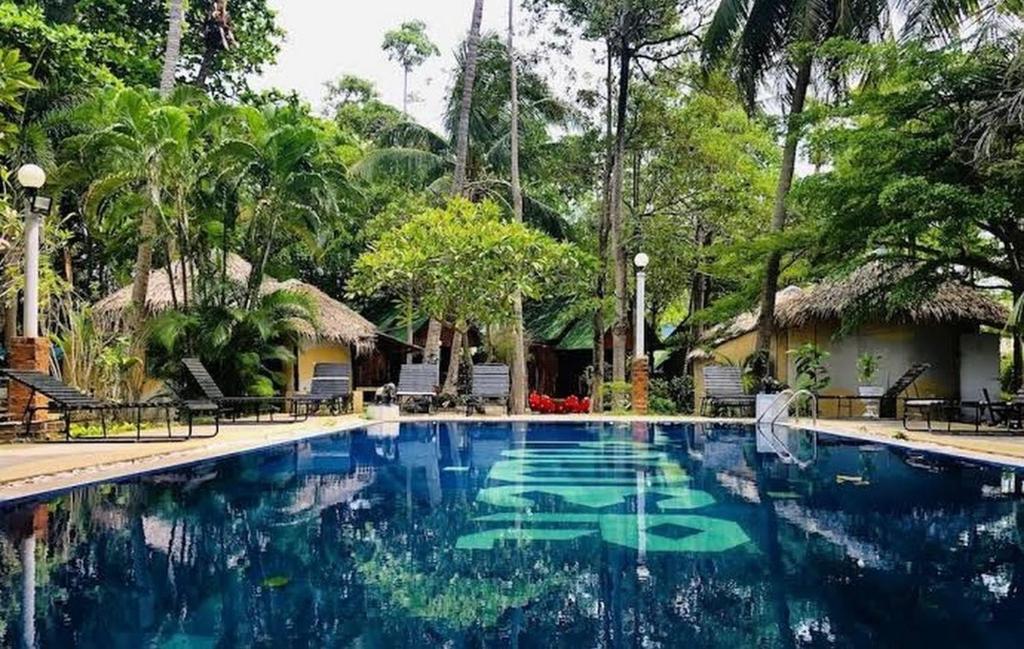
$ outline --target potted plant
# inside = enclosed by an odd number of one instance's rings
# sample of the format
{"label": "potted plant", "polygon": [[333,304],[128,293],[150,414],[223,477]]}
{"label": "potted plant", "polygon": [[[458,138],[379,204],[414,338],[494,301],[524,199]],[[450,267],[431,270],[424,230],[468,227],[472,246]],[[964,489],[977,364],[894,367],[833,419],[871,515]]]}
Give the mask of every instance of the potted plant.
{"label": "potted plant", "polygon": [[858,395],[864,398],[865,417],[877,418],[879,402],[877,398],[882,396],[885,390],[883,386],[873,384],[879,369],[881,355],[869,352],[865,352],[857,358],[857,373],[859,385],[858,390]]}

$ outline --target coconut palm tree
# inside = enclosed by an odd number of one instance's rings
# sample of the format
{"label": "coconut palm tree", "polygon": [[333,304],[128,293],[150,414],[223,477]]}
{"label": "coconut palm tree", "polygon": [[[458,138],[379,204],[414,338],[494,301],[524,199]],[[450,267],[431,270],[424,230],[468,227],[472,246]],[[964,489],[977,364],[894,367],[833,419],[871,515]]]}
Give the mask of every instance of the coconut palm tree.
{"label": "coconut palm tree", "polygon": [[[510,164],[511,188],[514,219],[519,222],[523,222],[523,199],[520,175],[519,158],[519,107],[517,59],[514,40],[514,8],[515,0],[509,0],[508,11],[507,45],[509,60],[510,123],[509,127],[510,139]],[[522,295],[518,291],[513,298],[514,319],[513,324],[513,353],[511,373],[510,408],[512,414],[523,414],[526,409],[527,378],[525,332]]]}
{"label": "coconut palm tree", "polygon": [[[808,93],[817,73],[827,70],[830,62],[816,57],[816,49],[827,40],[839,37],[864,42],[886,38],[892,33],[888,18],[897,8],[907,16],[906,32],[932,35],[949,33],[957,28],[962,18],[977,7],[977,0],[916,0],[893,2],[886,0],[830,0],[796,3],[785,0],[721,0],[704,38],[703,59],[708,68],[727,64],[732,70],[753,109],[761,82],[774,73],[780,72],[788,76],[786,104],[788,109],[781,167],[772,214],[771,231],[776,234],[785,228],[787,217],[786,201],[794,178],[798,148],[802,133],[802,116]],[[766,261],[760,300],[761,307],[757,333],[756,349],[767,354],[773,330],[776,292],[780,273],[781,252],[771,251]]]}
{"label": "coconut palm tree", "polygon": [[167,98],[174,89],[177,66],[179,61],[184,25],[184,0],[169,0],[168,26],[162,71],[159,88],[161,97]]}

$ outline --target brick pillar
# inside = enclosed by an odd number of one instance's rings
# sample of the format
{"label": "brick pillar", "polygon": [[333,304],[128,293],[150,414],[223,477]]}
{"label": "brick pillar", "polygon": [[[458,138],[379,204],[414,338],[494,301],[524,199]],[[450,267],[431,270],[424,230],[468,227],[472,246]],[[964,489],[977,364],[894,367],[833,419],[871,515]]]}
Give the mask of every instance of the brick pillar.
{"label": "brick pillar", "polygon": [[[13,339],[9,353],[9,365],[11,369],[24,370],[34,370],[47,373],[49,369],[50,348],[49,340],[45,338],[29,338],[19,337]],[[31,390],[14,381],[10,381],[8,388],[8,411],[12,417],[22,419],[29,404]],[[44,405],[47,400],[37,393],[32,399],[32,405],[39,406]],[[46,413],[36,413],[35,420],[45,419]]]}
{"label": "brick pillar", "polygon": [[648,383],[649,379],[648,364],[647,358],[637,358],[633,360],[632,373],[632,409],[635,414],[647,414],[648,410]]}

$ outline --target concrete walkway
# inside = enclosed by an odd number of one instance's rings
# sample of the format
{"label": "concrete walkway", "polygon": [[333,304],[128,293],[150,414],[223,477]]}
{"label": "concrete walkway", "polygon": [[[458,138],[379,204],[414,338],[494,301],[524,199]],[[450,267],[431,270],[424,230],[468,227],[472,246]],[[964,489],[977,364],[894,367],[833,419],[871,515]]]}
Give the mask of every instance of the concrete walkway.
{"label": "concrete walkway", "polygon": [[[354,414],[338,417],[314,417],[304,422],[284,424],[249,423],[223,425],[217,438],[179,442],[130,443],[13,443],[0,446],[0,503],[84,484],[115,479],[138,473],[158,470],[360,427],[372,423]],[[1024,467],[1024,435],[973,435],[973,429],[950,433],[904,432],[899,422],[854,420],[797,420],[794,425],[843,437],[956,456],[974,460]],[[621,417],[578,415],[527,415],[520,417],[484,417],[486,421],[527,421],[560,422],[608,421],[658,423],[753,423],[749,418],[728,420],[686,417]],[[461,415],[403,418],[402,422],[465,420]]]}

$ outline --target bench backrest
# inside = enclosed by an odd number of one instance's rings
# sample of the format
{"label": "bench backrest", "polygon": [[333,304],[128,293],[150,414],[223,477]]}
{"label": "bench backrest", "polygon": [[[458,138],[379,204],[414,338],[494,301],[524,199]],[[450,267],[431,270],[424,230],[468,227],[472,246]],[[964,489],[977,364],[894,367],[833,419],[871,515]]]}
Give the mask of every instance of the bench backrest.
{"label": "bench backrest", "polygon": [[508,398],[510,391],[510,383],[509,366],[502,364],[481,364],[473,366],[472,389],[472,394],[476,396],[500,398]]}
{"label": "bench backrest", "polygon": [[931,367],[930,363],[925,362],[923,363],[917,363],[913,365],[888,388],[882,397],[887,398],[893,398],[897,397],[911,386],[916,380],[921,375]]}
{"label": "bench backrest", "polygon": [[346,363],[317,363],[314,367],[314,374],[310,388],[310,394],[318,397],[333,398],[346,396],[351,393],[351,366]]}
{"label": "bench backrest", "polygon": [[9,379],[21,384],[48,398],[52,402],[67,409],[100,407],[104,405],[102,401],[60,381],[51,375],[36,371],[5,369],[1,369],[0,373],[6,375]]}
{"label": "bench backrest", "polygon": [[733,366],[710,365],[703,368],[705,396],[715,398],[734,397],[745,396],[742,384],[741,368]]}
{"label": "bench backrest", "polygon": [[397,395],[432,395],[436,394],[439,382],[439,364],[404,364],[401,366]]}
{"label": "bench backrest", "polygon": [[183,365],[192,377],[198,386],[204,397],[211,400],[223,400],[225,396],[213,378],[200,360],[196,358],[187,358],[182,361]]}

